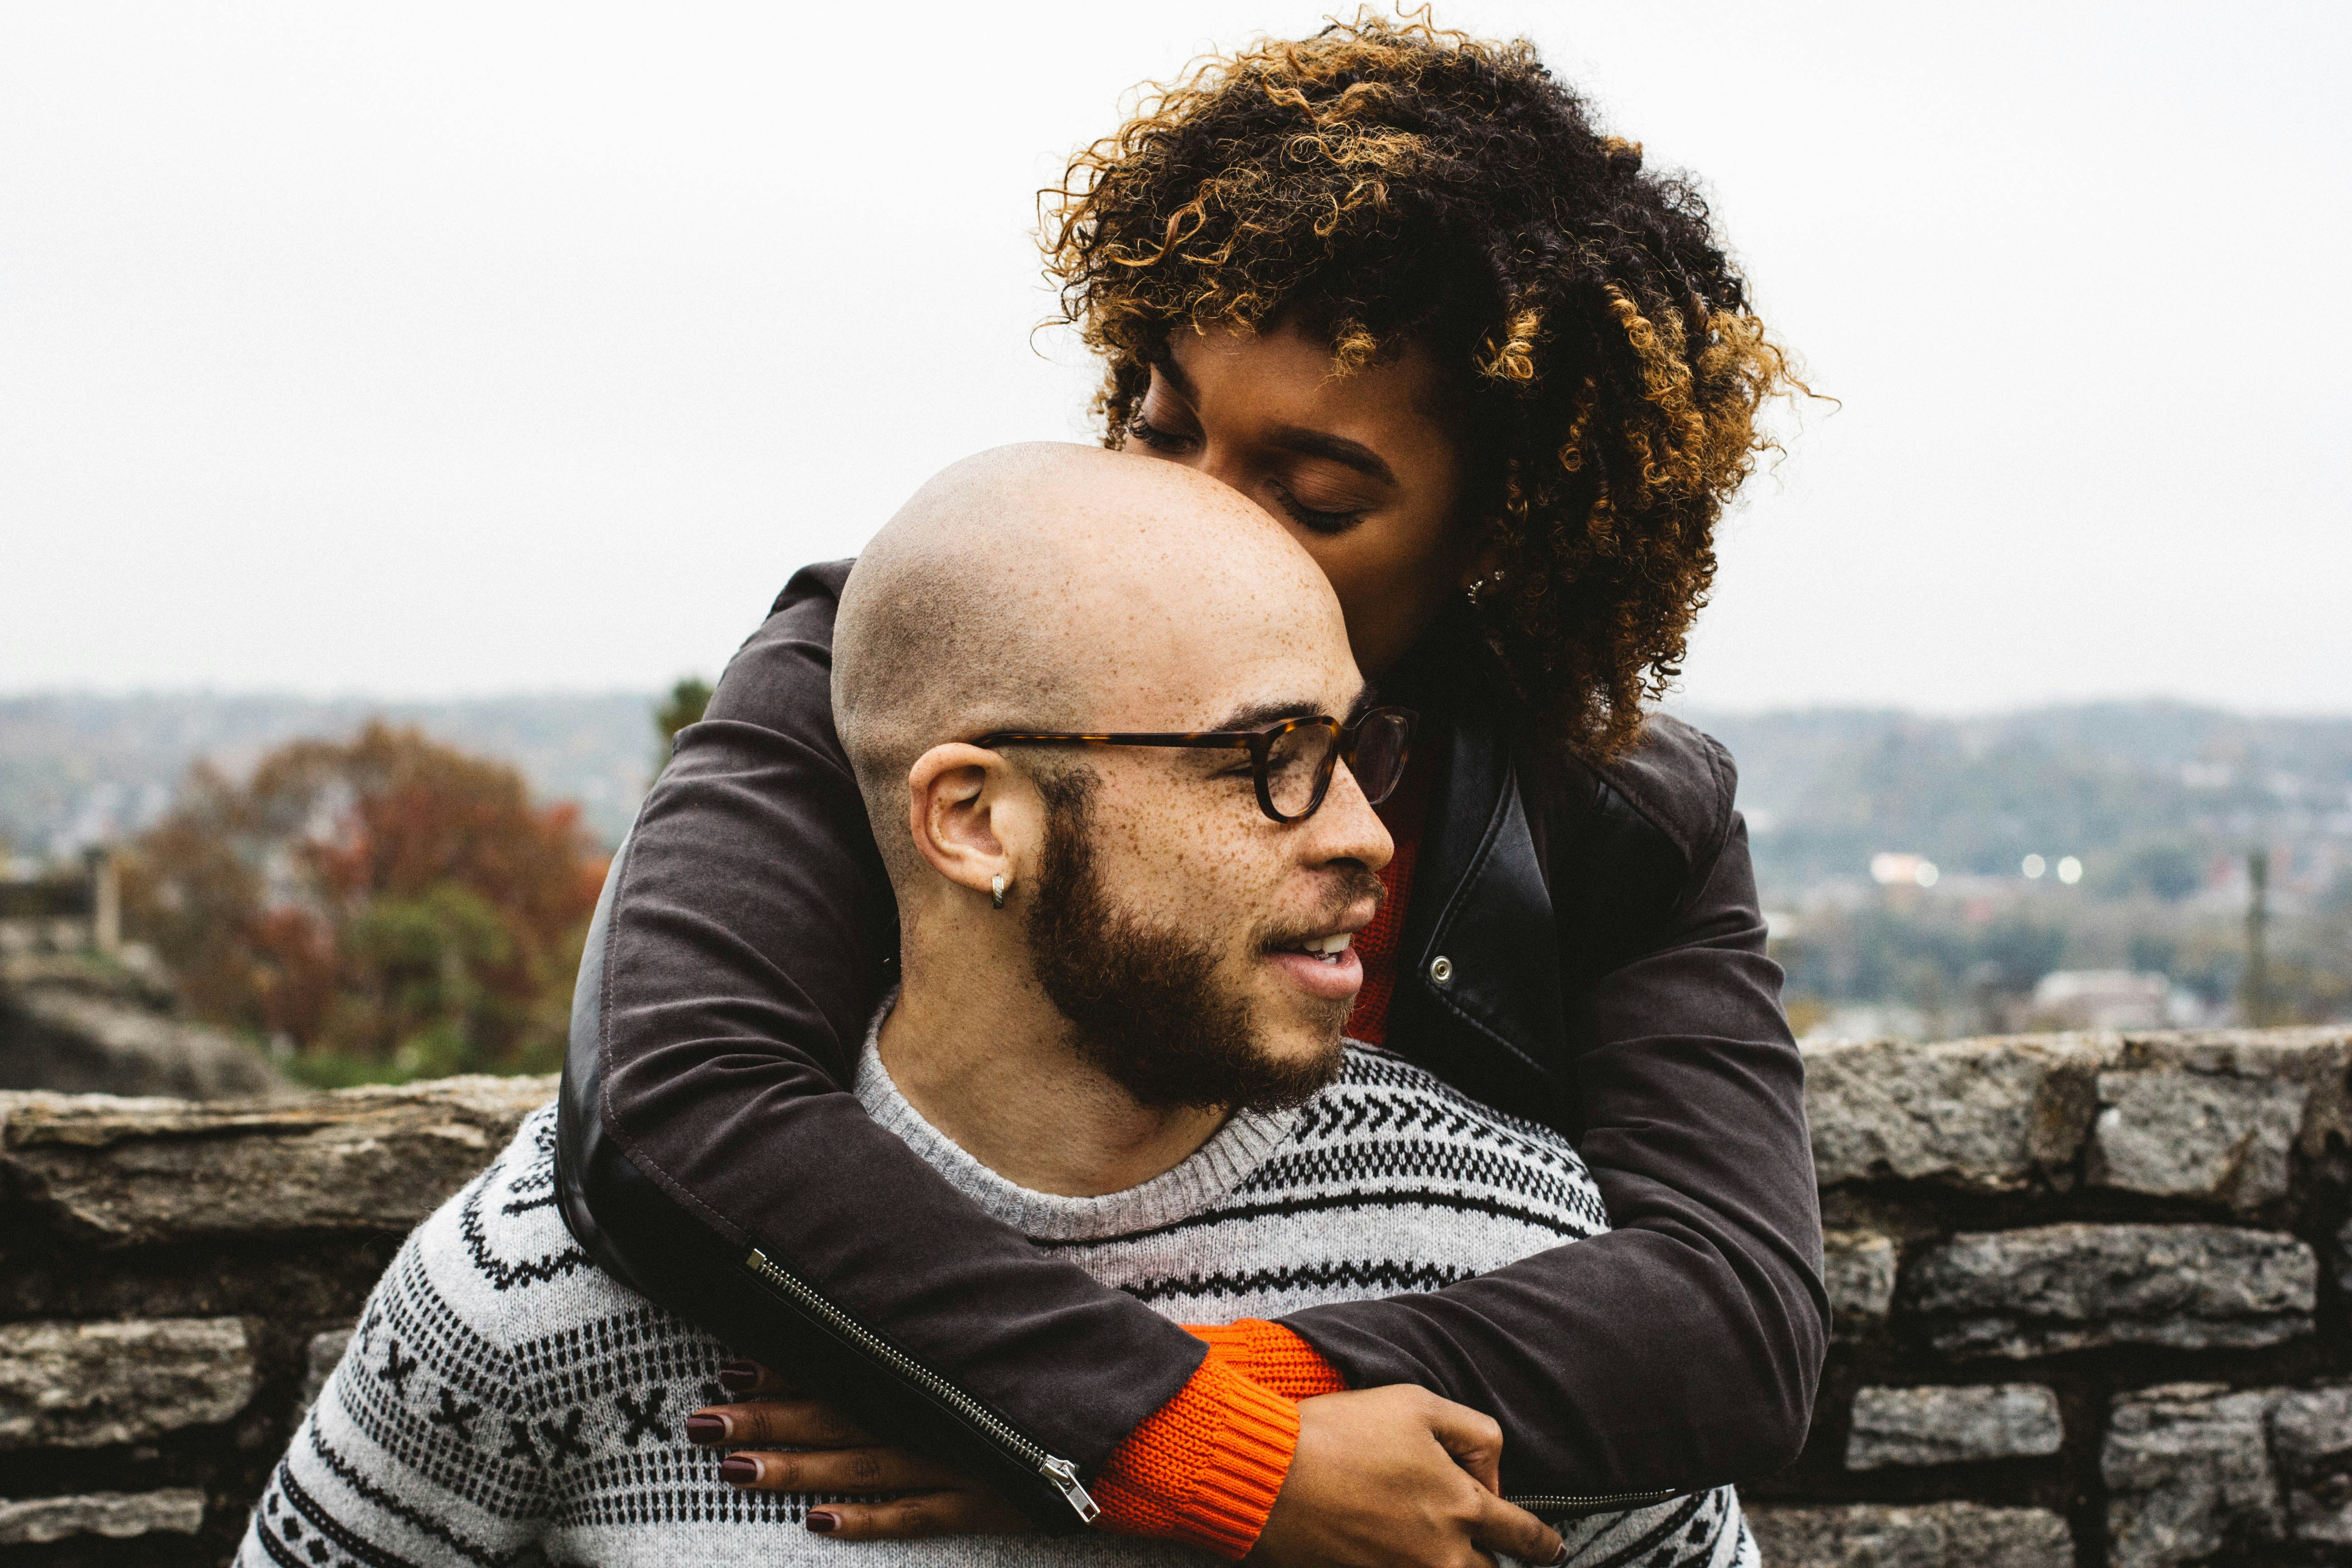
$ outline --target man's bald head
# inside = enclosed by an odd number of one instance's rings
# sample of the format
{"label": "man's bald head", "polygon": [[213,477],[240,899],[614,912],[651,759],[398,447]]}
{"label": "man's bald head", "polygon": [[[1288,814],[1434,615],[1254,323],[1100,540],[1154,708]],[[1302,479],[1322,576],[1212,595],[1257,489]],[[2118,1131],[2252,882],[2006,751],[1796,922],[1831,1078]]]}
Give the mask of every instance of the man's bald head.
{"label": "man's bald head", "polygon": [[906,829],[908,770],[929,747],[999,730],[1183,730],[1213,722],[1229,691],[1303,648],[1320,655],[1346,646],[1341,612],[1323,574],[1281,527],[1235,490],[1173,464],[1080,446],[1037,444],[998,448],[951,466],[924,486],[866,547],[848,579],[835,625],[833,672],[835,718],[894,875],[911,868]]}

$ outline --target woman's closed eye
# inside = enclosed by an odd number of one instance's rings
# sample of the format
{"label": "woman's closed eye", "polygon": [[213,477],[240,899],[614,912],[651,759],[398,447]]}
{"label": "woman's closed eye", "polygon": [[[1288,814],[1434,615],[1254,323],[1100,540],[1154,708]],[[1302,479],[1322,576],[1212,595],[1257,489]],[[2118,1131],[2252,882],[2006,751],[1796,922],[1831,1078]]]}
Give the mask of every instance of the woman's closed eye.
{"label": "woman's closed eye", "polygon": [[1150,423],[1143,410],[1139,408],[1129,416],[1128,429],[1129,436],[1155,450],[1165,453],[1185,452],[1197,443],[1197,437],[1167,429]]}
{"label": "woman's closed eye", "polygon": [[1302,526],[1317,533],[1332,534],[1345,532],[1361,521],[1369,509],[1325,510],[1307,505],[1284,482],[1269,479],[1268,486],[1285,512]]}

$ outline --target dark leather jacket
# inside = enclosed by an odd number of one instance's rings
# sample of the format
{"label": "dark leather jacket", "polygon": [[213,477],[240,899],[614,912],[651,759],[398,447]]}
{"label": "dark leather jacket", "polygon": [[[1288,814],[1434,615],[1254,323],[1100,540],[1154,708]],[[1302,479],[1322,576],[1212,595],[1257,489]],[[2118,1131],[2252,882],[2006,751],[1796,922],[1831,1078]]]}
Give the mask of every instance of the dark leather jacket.
{"label": "dark leather jacket", "polygon": [[[1520,755],[1498,714],[1463,696],[1475,641],[1446,622],[1383,690],[1423,712],[1422,745],[1444,748],[1401,948],[1389,1042],[1473,1095],[1571,1134],[1607,1198],[1615,1231],[1435,1293],[1316,1308],[1286,1320],[1360,1387],[1411,1381],[1497,1417],[1508,1493],[1580,1496],[1696,1487],[1776,1470],[1802,1447],[1826,1340],[1819,1221],[1798,1054],[1780,1013],[1726,752],[1706,735],[1662,717],[1633,752],[1602,769]],[[845,561],[801,571],[728,668],[704,721],[686,731],[609,875],[577,990],[561,1112],[560,1202],[574,1234],[601,1265],[748,1354],[814,1372],[883,1428],[982,1473],[1044,1523],[1084,1517],[1082,1479],[1189,1379],[1203,1352],[1191,1335],[988,1218],[864,1113],[845,1087],[873,1008],[894,976],[896,907],[830,713],[828,649]]]}

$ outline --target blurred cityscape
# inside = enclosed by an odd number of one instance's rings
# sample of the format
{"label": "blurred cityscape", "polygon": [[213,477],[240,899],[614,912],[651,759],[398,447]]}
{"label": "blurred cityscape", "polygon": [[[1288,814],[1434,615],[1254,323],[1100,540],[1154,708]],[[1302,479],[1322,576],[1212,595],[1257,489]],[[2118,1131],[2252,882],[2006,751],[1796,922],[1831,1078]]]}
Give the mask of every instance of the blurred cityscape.
{"label": "blurred cityscape", "polygon": [[[689,679],[665,694],[524,697],[425,704],[197,695],[0,698],[0,1085],[204,1094],[487,1070],[542,1070],[557,1060],[577,944],[604,868],[677,728],[699,716],[709,688]],[[1811,1040],[2352,1020],[2352,719],[2276,719],[2153,702],[2087,705],[1953,721],[1876,710],[1685,714],[1733,751],[1773,952],[1788,971],[1787,1005],[1798,1034]]]}
{"label": "blurred cityscape", "polygon": [[2352,1017],[2352,720],[2252,718],[2178,704],[2093,704],[1957,721],[1848,710],[1759,715],[1687,713],[1733,751],[1775,953],[1789,972],[1786,997],[1798,1031],[1818,1038],[1936,1037],[2017,1029],[2320,1022]]}

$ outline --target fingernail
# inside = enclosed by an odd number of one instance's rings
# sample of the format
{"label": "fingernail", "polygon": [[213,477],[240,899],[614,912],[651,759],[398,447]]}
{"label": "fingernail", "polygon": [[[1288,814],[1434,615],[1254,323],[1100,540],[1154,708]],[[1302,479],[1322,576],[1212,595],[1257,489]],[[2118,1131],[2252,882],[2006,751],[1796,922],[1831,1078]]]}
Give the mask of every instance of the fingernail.
{"label": "fingernail", "polygon": [[824,1511],[812,1511],[806,1517],[806,1526],[812,1531],[829,1534],[837,1529],[839,1521],[836,1515]]}
{"label": "fingernail", "polygon": [[689,1442],[698,1444],[713,1444],[726,1440],[729,1425],[724,1417],[698,1414],[688,1416],[685,1425],[685,1433]]}
{"label": "fingernail", "polygon": [[760,1466],[756,1460],[740,1456],[730,1456],[722,1461],[719,1469],[719,1479],[724,1482],[735,1485],[744,1485],[756,1482],[760,1476]]}
{"label": "fingernail", "polygon": [[726,1363],[718,1372],[718,1381],[722,1388],[731,1393],[746,1393],[756,1387],[759,1380],[759,1370],[755,1363],[740,1361]]}

